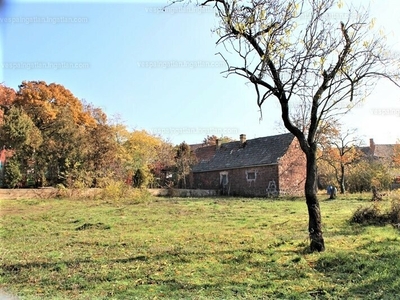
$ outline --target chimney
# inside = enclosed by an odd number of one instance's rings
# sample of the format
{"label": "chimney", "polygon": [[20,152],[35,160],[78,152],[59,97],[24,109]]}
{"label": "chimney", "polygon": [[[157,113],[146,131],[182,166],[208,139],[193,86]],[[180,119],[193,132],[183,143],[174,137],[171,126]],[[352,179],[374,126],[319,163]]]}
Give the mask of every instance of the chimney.
{"label": "chimney", "polygon": [[373,138],[370,138],[370,153],[373,157],[374,156],[375,150],[375,144]]}
{"label": "chimney", "polygon": [[240,141],[241,145],[245,145],[243,144],[246,143],[246,134],[240,134]]}
{"label": "chimney", "polygon": [[216,139],[216,149],[220,149],[221,145],[222,144],[220,139]]}

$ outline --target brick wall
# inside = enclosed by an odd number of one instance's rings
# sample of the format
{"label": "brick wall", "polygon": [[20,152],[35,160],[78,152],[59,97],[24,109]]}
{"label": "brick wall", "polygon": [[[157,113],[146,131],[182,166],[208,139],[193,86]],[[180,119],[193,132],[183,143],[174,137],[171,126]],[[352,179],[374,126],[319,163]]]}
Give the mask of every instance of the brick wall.
{"label": "brick wall", "polygon": [[297,140],[298,139],[294,139],[288,150],[284,156],[280,159],[279,164],[279,172],[280,182],[279,186],[282,192],[291,195],[304,195],[304,187],[306,175],[306,158],[304,153],[301,149]]}
{"label": "brick wall", "polygon": [[[224,194],[243,196],[266,196],[266,189],[268,186],[270,181],[274,181],[276,185],[277,189],[279,189],[278,174],[278,165],[272,165],[268,166],[249,168],[242,168],[223,171],[227,173],[228,181],[226,188],[222,189],[220,182],[220,171],[216,171],[200,173],[194,173],[193,175],[194,183],[193,188],[209,189],[218,189],[224,192]],[[248,173],[255,173],[254,179],[249,179]]]}

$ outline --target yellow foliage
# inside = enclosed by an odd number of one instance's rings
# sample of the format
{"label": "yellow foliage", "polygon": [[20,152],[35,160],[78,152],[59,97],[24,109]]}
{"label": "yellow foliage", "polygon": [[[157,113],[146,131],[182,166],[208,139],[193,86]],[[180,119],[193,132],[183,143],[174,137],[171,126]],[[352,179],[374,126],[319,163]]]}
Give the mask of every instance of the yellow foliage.
{"label": "yellow foliage", "polygon": [[395,166],[400,167],[400,140],[398,140],[394,148],[394,152],[393,161],[395,165]]}
{"label": "yellow foliage", "polygon": [[266,13],[267,12],[263,9],[262,11],[261,9],[260,18],[261,20],[265,19]]}
{"label": "yellow foliage", "polygon": [[137,130],[127,134],[126,139],[122,146],[124,155],[123,160],[135,171],[140,168],[146,167],[152,164],[157,161],[159,150],[164,142],[161,138],[151,134],[144,130]]}
{"label": "yellow foliage", "polygon": [[245,24],[243,23],[238,23],[236,27],[236,29],[239,33],[243,34],[246,28]]}
{"label": "yellow foliage", "polygon": [[376,18],[372,18],[370,22],[369,27],[371,29],[375,26]]}

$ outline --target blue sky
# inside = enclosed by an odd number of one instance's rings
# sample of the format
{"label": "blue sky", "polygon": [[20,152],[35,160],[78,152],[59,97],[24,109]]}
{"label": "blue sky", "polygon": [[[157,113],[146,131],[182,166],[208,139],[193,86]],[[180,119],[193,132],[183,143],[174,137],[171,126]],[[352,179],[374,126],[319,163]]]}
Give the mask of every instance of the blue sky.
{"label": "blue sky", "polygon": [[[249,138],[271,135],[282,132],[278,125],[281,119],[276,99],[264,104],[262,122],[255,100],[253,88],[237,77],[224,78],[220,73],[224,70],[223,60],[214,54],[224,49],[215,46],[216,36],[211,31],[217,22],[211,9],[201,9],[170,7],[165,13],[159,10],[167,2],[149,1],[143,3],[128,1],[111,2],[103,1],[36,2],[32,1],[7,1],[1,12],[1,51],[2,67],[0,71],[0,81],[16,89],[23,80],[41,80],[60,83],[72,91],[75,96],[102,108],[109,117],[118,116],[131,129],[144,129],[162,136],[176,144],[181,142],[198,143],[207,135],[226,135],[237,139],[242,132]],[[352,113],[343,120],[348,127],[357,127],[366,143],[371,136],[378,143],[394,143],[400,136],[400,90],[388,84],[379,84],[376,90],[362,106],[354,109]],[[376,17],[376,27],[383,26],[395,51],[400,55],[400,19],[396,13],[400,7],[396,0],[386,0],[384,5],[379,5],[376,0],[371,2],[371,16]]]}

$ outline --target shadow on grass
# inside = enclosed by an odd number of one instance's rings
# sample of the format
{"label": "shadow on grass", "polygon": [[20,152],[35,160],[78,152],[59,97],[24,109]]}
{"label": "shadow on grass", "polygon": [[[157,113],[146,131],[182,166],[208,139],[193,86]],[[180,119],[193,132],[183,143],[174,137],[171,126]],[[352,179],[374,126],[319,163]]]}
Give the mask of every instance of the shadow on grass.
{"label": "shadow on grass", "polygon": [[318,260],[315,269],[329,278],[331,282],[335,282],[339,285],[346,287],[340,296],[346,299],[350,298],[371,299],[396,299],[400,290],[400,260],[399,255],[400,244],[398,239],[394,241],[389,239],[381,242],[371,242],[364,245],[355,252],[341,252],[332,254],[327,253]]}
{"label": "shadow on grass", "polygon": [[363,234],[366,230],[365,226],[348,222],[345,223],[345,224],[339,227],[339,226],[333,229],[332,229],[324,234],[325,237],[336,236],[347,236],[345,237],[351,236],[355,236]]}
{"label": "shadow on grass", "polygon": [[[39,269],[57,270],[58,267],[61,263],[67,267],[74,267],[83,264],[92,264],[101,263],[109,264],[128,263],[140,261],[154,261],[169,260],[173,262],[190,262],[197,259],[207,257],[221,258],[222,262],[224,257],[229,256],[234,263],[242,263],[249,259],[253,254],[257,254],[268,257],[274,254],[274,252],[285,252],[295,254],[303,251],[283,250],[278,249],[287,243],[279,240],[263,248],[246,247],[234,249],[213,251],[200,250],[199,248],[188,248],[177,245],[163,248],[163,251],[150,251],[144,255],[139,255],[126,258],[121,258],[104,260],[98,259],[100,260],[85,258],[70,260],[44,261],[38,261],[11,263],[4,263],[0,264],[0,274],[5,275],[5,273],[13,273],[15,274],[24,271],[38,268]],[[94,246],[98,246],[101,244],[95,243],[85,243],[79,242],[79,244]],[[127,246],[123,244],[118,246],[123,247]],[[229,263],[229,258],[224,262]],[[158,249],[162,248],[154,248]]]}
{"label": "shadow on grass", "polygon": [[[33,274],[39,270],[43,276],[47,277],[54,272],[58,272],[70,268],[74,270],[71,278],[65,278],[62,274],[56,275],[59,281],[55,282],[41,279],[40,284],[43,288],[55,289],[67,291],[72,290],[72,286],[81,291],[92,289],[94,285],[110,282],[128,282],[126,288],[116,291],[111,296],[123,299],[135,298],[149,293],[155,296],[154,289],[159,293],[163,293],[173,298],[190,298],[194,295],[215,298],[233,299],[238,298],[246,299],[275,298],[305,299],[315,292],[301,293],[283,288],[274,281],[296,280],[300,277],[306,275],[296,270],[291,270],[291,265],[300,264],[301,259],[296,257],[283,266],[278,263],[270,250],[255,249],[249,247],[245,248],[222,251],[184,251],[184,249],[173,251],[106,260],[86,259],[64,260],[53,262],[33,262],[5,264],[0,264],[0,275],[5,279],[12,280],[14,285],[28,284],[26,274]],[[167,272],[160,275],[156,269],[159,263],[168,260],[170,266],[198,261],[199,257],[212,257],[217,260],[219,265],[223,267],[224,277],[219,277],[218,272],[214,273],[212,266],[206,264],[203,268],[209,268],[210,277],[205,276],[196,282],[184,276],[177,276],[173,273]],[[234,280],[236,270],[240,272],[247,267],[254,268],[258,273],[264,270],[275,270],[260,277],[256,276],[252,281],[246,282],[247,278]],[[146,267],[140,275],[135,273],[125,272],[114,273],[114,270],[127,268],[133,270],[136,266],[129,267],[124,264],[142,262]],[[89,270],[95,270],[101,265],[108,265],[109,272],[100,274]]]}
{"label": "shadow on grass", "polygon": [[[11,273],[15,274],[24,271],[38,268],[39,269],[58,270],[60,265],[64,265],[68,267],[72,267],[83,264],[94,263],[98,263],[98,261],[90,259],[78,259],[74,260],[67,261],[45,262],[33,262],[19,263],[9,264],[5,263],[0,265],[1,271],[0,269],[0,274],[4,275],[7,273]],[[143,255],[133,257],[110,260],[107,262],[114,263],[128,263],[136,261],[146,261],[147,257]]]}

